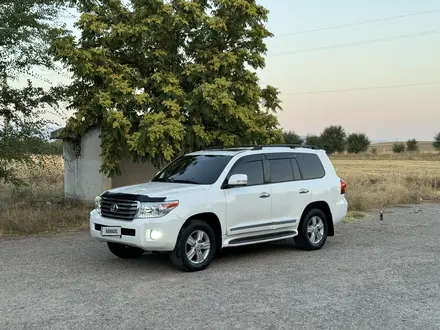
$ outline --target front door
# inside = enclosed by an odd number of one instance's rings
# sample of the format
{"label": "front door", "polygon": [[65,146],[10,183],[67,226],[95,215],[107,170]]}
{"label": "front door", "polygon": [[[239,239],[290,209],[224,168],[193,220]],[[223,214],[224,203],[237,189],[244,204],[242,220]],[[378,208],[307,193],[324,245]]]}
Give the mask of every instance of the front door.
{"label": "front door", "polygon": [[227,232],[228,235],[235,235],[247,233],[262,232],[273,229],[273,224],[271,218],[271,206],[272,194],[271,187],[267,182],[263,159],[263,155],[253,155],[240,158],[232,168],[226,179],[227,181],[232,174],[245,174],[249,177],[247,186],[230,188],[225,188]]}

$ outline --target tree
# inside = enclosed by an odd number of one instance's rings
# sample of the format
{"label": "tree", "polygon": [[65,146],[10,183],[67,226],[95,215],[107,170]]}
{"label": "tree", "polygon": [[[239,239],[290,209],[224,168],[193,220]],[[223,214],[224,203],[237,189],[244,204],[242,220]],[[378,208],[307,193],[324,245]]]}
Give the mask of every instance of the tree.
{"label": "tree", "polygon": [[346,142],[347,146],[347,150],[349,153],[353,153],[357,154],[362,152],[366,152],[369,148],[371,143],[367,136],[363,133],[351,133],[347,138]]}
{"label": "tree", "polygon": [[284,142],[287,144],[297,144],[301,145],[304,142],[302,138],[298,135],[292,131],[288,131],[290,132],[283,132],[283,134]]}
{"label": "tree", "polygon": [[417,140],[413,139],[411,139],[406,142],[406,150],[411,152],[418,151],[419,149],[418,143]]}
{"label": "tree", "polygon": [[266,144],[283,142],[282,132],[274,112],[281,109],[278,90],[270,85],[264,88],[259,87],[256,71],[265,67],[264,55],[267,50],[265,39],[272,35],[265,27],[269,11],[253,1],[238,0],[210,0],[100,1],[78,0],[80,18],[76,25],[81,30],[81,39],[77,41],[72,35],[66,35],[53,43],[52,51],[56,58],[70,66],[75,78],[67,93],[72,107],[76,110],[75,115],[68,121],[64,135],[78,137],[91,126],[97,124],[103,128],[101,142],[103,161],[102,171],[108,175],[119,174],[120,170],[118,164],[125,152],[135,160],[148,160],[158,166],[169,161],[179,153],[214,145],[231,146],[237,144]]}
{"label": "tree", "polygon": [[305,144],[314,146],[321,147],[321,141],[319,136],[315,135],[307,135],[305,140]]}
{"label": "tree", "polygon": [[392,151],[395,153],[401,153],[405,151],[405,144],[401,142],[397,142],[393,144]]}
{"label": "tree", "polygon": [[54,63],[48,51],[52,40],[61,32],[62,26],[57,19],[63,7],[63,1],[53,0],[21,0],[17,1],[2,2],[0,6],[0,130],[0,181],[19,183],[13,170],[15,163],[25,162],[32,163],[33,159],[26,145],[26,141],[33,137],[42,135],[42,128],[49,122],[42,117],[48,108],[56,109],[58,95],[57,88],[49,90],[33,85],[29,79],[25,87],[14,87],[12,83],[20,77],[31,77],[45,79],[35,73],[34,68],[55,69]]}
{"label": "tree", "polygon": [[440,151],[440,131],[434,138],[433,147],[438,151]]}
{"label": "tree", "polygon": [[321,144],[328,154],[332,154],[338,152],[340,153],[345,151],[346,143],[346,134],[344,129],[340,126],[330,126],[325,128],[320,137]]}

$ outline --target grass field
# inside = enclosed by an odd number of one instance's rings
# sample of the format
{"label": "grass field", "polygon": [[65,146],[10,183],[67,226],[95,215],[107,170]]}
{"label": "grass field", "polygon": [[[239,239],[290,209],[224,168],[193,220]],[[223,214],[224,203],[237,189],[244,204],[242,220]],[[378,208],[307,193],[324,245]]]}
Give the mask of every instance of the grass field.
{"label": "grass field", "polygon": [[[373,209],[423,201],[440,201],[440,154],[417,153],[396,155],[388,154],[343,155],[331,157],[339,176],[348,183],[347,197],[350,211],[349,219],[360,217],[363,212]],[[0,235],[24,235],[48,232],[83,229],[88,228],[88,214],[93,206],[80,203],[63,200],[63,175],[62,158],[48,158],[46,165],[36,168],[22,167],[17,170],[28,185],[20,187],[15,187],[11,185],[0,184]]]}
{"label": "grass field", "polygon": [[[376,143],[372,145],[372,146],[377,148],[377,152],[380,153],[390,153],[392,152],[392,148],[395,142],[384,142],[382,143]],[[435,152],[435,150],[432,145],[433,141],[418,141],[419,151],[422,153],[431,153]],[[406,141],[397,141],[403,143],[407,144],[406,143]]]}

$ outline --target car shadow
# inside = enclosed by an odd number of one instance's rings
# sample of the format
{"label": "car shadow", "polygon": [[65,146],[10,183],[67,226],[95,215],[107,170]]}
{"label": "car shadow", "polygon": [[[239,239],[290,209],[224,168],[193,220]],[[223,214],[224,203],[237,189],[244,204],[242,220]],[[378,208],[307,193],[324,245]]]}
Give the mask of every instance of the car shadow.
{"label": "car shadow", "polygon": [[[280,253],[280,251],[290,251],[295,252],[296,248],[293,239],[289,239],[280,241],[255,244],[237,247],[230,247],[222,249],[216,256],[212,262],[213,267],[223,264],[234,263],[238,265],[248,262],[252,262],[255,257],[261,258],[270,257]],[[154,273],[179,273],[183,272],[173,265],[167,253],[152,253],[146,252],[140,259],[121,259],[109,254],[105,260],[101,260],[100,264],[105,263],[105,269],[108,271],[117,268],[124,268],[126,273],[129,268],[130,275],[134,275],[138,273],[144,274],[150,270]]]}

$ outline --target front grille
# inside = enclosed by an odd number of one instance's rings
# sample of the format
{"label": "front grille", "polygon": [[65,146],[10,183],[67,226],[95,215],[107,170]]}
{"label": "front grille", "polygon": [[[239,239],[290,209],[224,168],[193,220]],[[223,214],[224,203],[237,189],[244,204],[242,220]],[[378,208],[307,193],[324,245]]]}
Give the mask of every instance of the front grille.
{"label": "front grille", "polygon": [[139,207],[139,201],[127,200],[111,197],[101,197],[101,215],[104,217],[130,221],[134,219]]}

